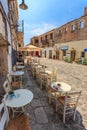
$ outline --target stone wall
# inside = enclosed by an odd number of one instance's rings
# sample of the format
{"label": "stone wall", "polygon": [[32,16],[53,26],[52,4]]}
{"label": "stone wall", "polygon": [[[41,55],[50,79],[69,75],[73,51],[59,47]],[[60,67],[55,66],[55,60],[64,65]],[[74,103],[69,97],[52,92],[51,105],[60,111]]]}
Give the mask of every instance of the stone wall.
{"label": "stone wall", "polygon": [[83,16],[79,18],[69,22],[60,27],[55,29],[54,32],[54,41],[57,43],[68,42],[72,41],[87,40],[87,12],[86,14],[87,10],[87,6],[84,10],[84,15]]}

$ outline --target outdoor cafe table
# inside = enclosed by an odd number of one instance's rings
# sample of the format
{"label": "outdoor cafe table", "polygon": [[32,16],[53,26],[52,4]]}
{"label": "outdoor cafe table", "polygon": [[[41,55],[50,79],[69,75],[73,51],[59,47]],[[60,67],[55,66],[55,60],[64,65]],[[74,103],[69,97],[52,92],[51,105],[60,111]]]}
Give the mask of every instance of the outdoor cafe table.
{"label": "outdoor cafe table", "polygon": [[[33,94],[30,90],[24,89],[18,89],[14,91],[14,95],[12,95],[12,98],[8,93],[7,99],[6,97],[6,101],[5,101],[7,106],[14,109],[15,108],[21,108],[25,106],[31,102],[33,98]],[[14,114],[14,113],[13,112],[13,114]]]}
{"label": "outdoor cafe table", "polygon": [[[66,83],[62,82],[54,82],[51,84],[51,88],[59,92],[60,93],[65,93],[70,91],[71,90],[71,86]],[[58,87],[58,84],[62,85]]]}
{"label": "outdoor cafe table", "polygon": [[22,76],[24,73],[24,71],[12,71],[9,73],[13,76]]}
{"label": "outdoor cafe table", "polygon": [[52,74],[52,71],[48,70],[45,70],[45,73],[50,74],[48,75]]}
{"label": "outdoor cafe table", "polygon": [[22,62],[16,62],[16,65],[24,65],[24,63]]}
{"label": "outdoor cafe table", "polygon": [[16,66],[16,69],[21,70],[22,70],[26,67],[24,66],[18,66],[20,65]]}
{"label": "outdoor cafe table", "polygon": [[22,76],[24,75],[24,71],[11,71],[10,73],[13,77],[14,82],[17,76],[18,77],[19,77],[22,83]]}

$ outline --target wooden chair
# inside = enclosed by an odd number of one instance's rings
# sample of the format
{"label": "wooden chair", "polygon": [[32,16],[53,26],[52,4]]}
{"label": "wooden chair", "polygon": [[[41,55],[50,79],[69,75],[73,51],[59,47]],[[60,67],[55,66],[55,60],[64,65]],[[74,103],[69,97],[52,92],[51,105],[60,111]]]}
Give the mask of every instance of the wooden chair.
{"label": "wooden chair", "polygon": [[51,85],[52,82],[57,82],[57,68],[55,66],[51,74],[48,74],[47,79],[46,90],[48,90],[50,85]]}
{"label": "wooden chair", "polygon": [[0,119],[0,130],[6,130],[4,129],[9,130],[30,130],[30,127],[29,120],[26,114],[24,114],[18,117],[16,117],[10,120],[9,117],[9,113],[7,107],[5,103],[5,101],[3,101],[0,105],[0,116],[1,114]]}
{"label": "wooden chair", "polygon": [[52,101],[56,101],[57,99],[60,95],[60,93],[53,89],[49,86],[48,89],[48,95],[49,103],[50,105]]}
{"label": "wooden chair", "polygon": [[16,71],[16,65],[13,66],[13,71]]}
{"label": "wooden chair", "polygon": [[47,78],[47,73],[43,72],[40,72],[40,86],[41,90],[44,85],[45,88],[46,90]]}
{"label": "wooden chair", "polygon": [[29,56],[27,59],[27,63],[29,66],[32,60],[31,56],[30,58]]}
{"label": "wooden chair", "polygon": [[57,101],[56,104],[56,112],[58,109],[59,112],[63,114],[63,123],[65,123],[65,120],[66,116],[71,114],[72,116],[73,114],[73,120],[75,120],[76,110],[76,109],[78,102],[79,99],[82,91],[77,91],[79,92],[74,92],[66,93],[65,96],[60,96]]}
{"label": "wooden chair", "polygon": [[3,85],[3,86],[5,93],[9,93],[12,89],[10,84],[9,84],[8,80],[6,80]]}
{"label": "wooden chair", "polygon": [[39,67],[37,65],[36,70],[36,79],[38,83],[39,85],[41,81],[41,78],[40,73],[44,71],[42,67],[43,66]]}
{"label": "wooden chair", "polygon": [[57,81],[57,73],[58,69],[55,67],[54,66],[52,73],[52,77],[51,75],[52,79],[52,83],[53,82]]}
{"label": "wooden chair", "polygon": [[8,72],[7,76],[9,83],[13,90],[18,88],[22,88],[22,81],[17,79],[17,82],[16,80],[12,81],[12,77]]}

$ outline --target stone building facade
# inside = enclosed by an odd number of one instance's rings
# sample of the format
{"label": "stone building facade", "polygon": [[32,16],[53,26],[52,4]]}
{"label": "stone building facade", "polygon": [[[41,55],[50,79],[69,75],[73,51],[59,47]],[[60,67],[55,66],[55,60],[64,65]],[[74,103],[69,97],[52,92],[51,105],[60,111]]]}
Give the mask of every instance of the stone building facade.
{"label": "stone building facade", "polygon": [[[31,44],[41,47],[45,48],[42,51],[42,56],[45,57],[57,59],[63,60],[66,57],[70,58],[74,61],[78,58],[85,58],[83,57],[87,58],[87,7],[85,7],[84,10],[84,15],[79,18],[78,18],[63,25],[50,31],[43,34],[39,36],[33,37],[31,40]],[[36,38],[37,40],[34,39]],[[36,42],[37,41],[39,42]]]}
{"label": "stone building facade", "polygon": [[54,37],[55,45],[54,47],[56,51],[56,53],[55,57],[58,59],[65,59],[63,58],[68,57],[72,59],[73,61],[77,59],[78,58],[87,57],[87,52],[85,50],[87,47],[87,7],[85,8],[84,9],[84,15],[79,18],[69,22],[65,24],[60,27],[55,29],[54,33]]}
{"label": "stone building facade", "polygon": [[23,55],[21,51],[18,50],[22,47],[24,47],[24,21],[22,20],[23,21],[19,21],[18,23],[19,27],[18,25],[17,36],[17,61],[21,60],[23,57]]}
{"label": "stone building facade", "polygon": [[[8,10],[9,12],[8,8],[8,4],[6,0],[0,0],[0,85],[2,85],[2,83],[3,83],[7,73],[8,73],[9,67],[10,65],[11,67],[10,58],[11,60],[10,51],[11,48],[7,46],[11,45],[11,33],[9,21],[8,14]],[[8,60],[9,58],[9,62]]]}
{"label": "stone building facade", "polygon": [[39,54],[43,57],[45,57],[52,58],[54,53],[52,52],[54,52],[53,47],[55,42],[54,41],[54,36],[53,32],[54,34],[54,30],[55,29],[51,30],[41,35],[37,36],[31,38],[30,43],[30,44],[34,45],[38,47],[42,47],[43,48],[42,53]]}
{"label": "stone building facade", "polygon": [[20,34],[19,30],[18,29],[18,5],[17,0],[0,0],[0,91],[2,88],[2,86],[4,82],[7,77],[7,73],[11,71],[14,64],[15,66],[17,59],[16,60],[17,55],[17,47],[20,40],[19,37],[19,33],[21,36],[22,35],[21,42],[22,46],[24,45],[23,40],[23,35],[24,37],[23,33],[21,32],[23,34]]}
{"label": "stone building facade", "polygon": [[41,35],[32,37],[30,40],[30,44],[40,47],[51,47],[55,44],[53,44],[54,40],[53,42],[54,39],[53,34],[54,30],[55,29],[51,30]]}
{"label": "stone building facade", "polygon": [[11,32],[11,44],[12,50],[11,48],[12,54],[11,52],[12,62],[12,66],[16,64],[16,60],[17,50],[17,34],[18,20],[18,5],[17,0],[13,1],[8,0],[8,6],[9,14],[8,12],[9,16],[9,20]]}

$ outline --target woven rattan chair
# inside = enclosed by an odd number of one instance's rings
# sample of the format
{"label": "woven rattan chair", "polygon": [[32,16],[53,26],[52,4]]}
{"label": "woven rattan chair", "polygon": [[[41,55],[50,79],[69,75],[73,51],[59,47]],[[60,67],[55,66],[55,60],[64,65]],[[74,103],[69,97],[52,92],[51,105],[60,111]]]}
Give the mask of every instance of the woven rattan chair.
{"label": "woven rattan chair", "polygon": [[43,86],[44,86],[46,90],[47,78],[47,73],[44,72],[44,71],[40,73],[40,86],[41,90]]}
{"label": "woven rattan chair", "polygon": [[12,77],[8,72],[7,76],[9,83],[13,90],[18,88],[22,88],[22,82],[20,78],[20,80],[16,79],[18,80],[15,79],[13,82]]}
{"label": "woven rattan chair", "polygon": [[49,86],[48,89],[48,97],[49,103],[50,105],[52,101],[56,101],[57,99],[60,95],[61,94]]}
{"label": "woven rattan chair", "polygon": [[22,115],[18,117],[15,117],[9,121],[7,128],[7,130],[30,130],[30,126],[28,116],[25,114]]}
{"label": "woven rattan chair", "polygon": [[28,116],[25,114],[22,115],[18,117],[15,117],[10,120],[9,115],[9,113],[6,105],[4,99],[3,101],[0,105],[0,130],[6,130],[4,129],[9,130],[30,130],[30,126]]}
{"label": "woven rattan chair", "polygon": [[77,91],[79,92],[74,92],[66,93],[65,96],[60,96],[57,101],[56,104],[56,111],[57,109],[59,113],[60,112],[62,115],[63,113],[63,123],[65,123],[65,119],[67,115],[73,115],[73,120],[75,120],[76,110],[76,109],[80,95],[81,95],[81,91]]}

